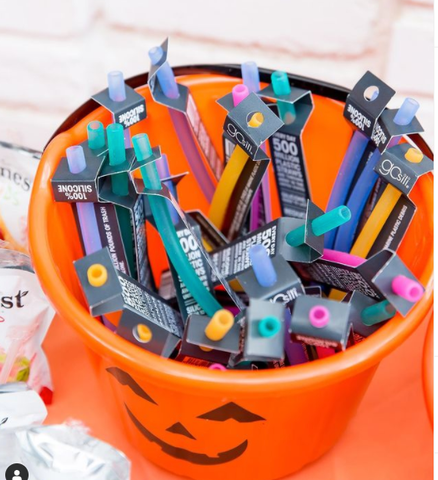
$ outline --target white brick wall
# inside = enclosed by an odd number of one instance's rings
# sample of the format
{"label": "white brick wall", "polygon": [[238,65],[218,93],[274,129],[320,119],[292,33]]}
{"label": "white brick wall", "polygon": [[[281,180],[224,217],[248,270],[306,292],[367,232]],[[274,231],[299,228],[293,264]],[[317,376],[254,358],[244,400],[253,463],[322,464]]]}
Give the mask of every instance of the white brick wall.
{"label": "white brick wall", "polygon": [[218,2],[199,0],[172,0],[158,2],[150,0],[64,0],[61,4],[55,0],[22,0],[15,2],[0,2],[0,139],[16,141],[30,147],[41,149],[55,128],[72,110],[105,85],[107,71],[120,68],[127,77],[149,70],[148,49],[170,36],[170,64],[236,62],[254,60],[261,66],[271,67],[325,80],[349,87],[368,69],[380,76],[397,90],[396,106],[407,95],[416,96],[422,105],[419,117],[425,127],[427,139],[432,142],[433,120],[432,93],[432,57],[433,53],[432,0],[276,0],[266,1],[222,0]]}

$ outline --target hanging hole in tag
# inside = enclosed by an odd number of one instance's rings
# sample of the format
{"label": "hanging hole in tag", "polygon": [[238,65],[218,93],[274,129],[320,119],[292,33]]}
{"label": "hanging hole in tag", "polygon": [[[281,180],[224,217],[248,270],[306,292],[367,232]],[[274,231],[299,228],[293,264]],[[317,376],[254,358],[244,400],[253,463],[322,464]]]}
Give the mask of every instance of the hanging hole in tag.
{"label": "hanging hole in tag", "polygon": [[149,327],[143,324],[139,324],[133,328],[133,334],[137,341],[141,343],[147,343],[151,341],[152,337],[152,332]]}
{"label": "hanging hole in tag", "polygon": [[256,128],[260,127],[263,123],[264,121],[264,117],[262,113],[260,112],[252,112],[247,115],[247,123],[249,127]]}
{"label": "hanging hole in tag", "polygon": [[375,100],[378,97],[379,93],[379,88],[376,86],[368,86],[364,92],[364,96],[365,100],[371,102]]}

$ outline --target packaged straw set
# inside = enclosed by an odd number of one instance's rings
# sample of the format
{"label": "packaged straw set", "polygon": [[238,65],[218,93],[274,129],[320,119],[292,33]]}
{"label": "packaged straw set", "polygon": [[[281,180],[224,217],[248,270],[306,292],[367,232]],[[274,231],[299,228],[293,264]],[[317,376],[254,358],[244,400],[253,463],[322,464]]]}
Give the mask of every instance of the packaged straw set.
{"label": "packaged straw set", "polygon": [[[191,171],[210,206],[208,212],[188,212],[179,207],[179,183],[184,181],[184,172],[171,172],[172,160],[160,146],[150,144],[147,129],[141,130],[141,121],[148,116],[144,97],[125,84],[120,71],[108,74],[108,88],[92,97],[112,113],[113,122],[106,126],[96,120],[88,124],[86,142],[68,147],[52,179],[54,201],[72,204],[84,256],[75,261],[75,270],[91,314],[118,335],[144,349],[173,360],[217,370],[282,368],[320,359],[341,352],[369,336],[398,313],[405,317],[424,294],[424,288],[396,254],[417,207],[408,196],[418,178],[432,169],[432,161],[406,139],[406,135],[423,131],[415,115],[420,105],[409,97],[395,110],[385,108],[395,92],[369,71],[360,79],[347,98],[343,115],[355,128],[331,192],[326,211],[312,201],[302,137],[313,110],[312,92],[292,87],[286,72],[273,72],[270,85],[260,85],[258,69],[252,61],[242,65],[242,82],[217,101],[226,114],[222,133],[223,151],[216,150],[188,87],[177,83],[167,59],[168,41],[148,51],[151,62],[148,84],[153,100],[168,109],[170,121],[162,129],[174,129]],[[156,253],[146,237],[146,225],[156,230],[164,246],[169,266],[167,271],[153,273],[150,260]],[[271,200],[277,191],[282,217],[273,218]],[[131,138],[130,127],[138,123],[141,132]]]}

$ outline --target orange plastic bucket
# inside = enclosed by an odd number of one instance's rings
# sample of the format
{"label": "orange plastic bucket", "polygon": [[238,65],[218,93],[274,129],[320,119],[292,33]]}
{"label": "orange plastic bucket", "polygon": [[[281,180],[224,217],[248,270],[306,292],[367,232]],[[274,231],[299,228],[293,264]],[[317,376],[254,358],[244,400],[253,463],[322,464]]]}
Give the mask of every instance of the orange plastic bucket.
{"label": "orange plastic bucket", "polygon": [[[30,209],[30,248],[37,273],[44,289],[60,316],[72,324],[87,346],[95,352],[95,365],[98,370],[97,380],[103,388],[111,387],[106,397],[110,407],[117,410],[131,440],[145,456],[162,467],[180,475],[202,480],[242,479],[263,480],[278,478],[298,470],[330,449],[342,434],[356,410],[381,360],[403,342],[423,320],[432,307],[432,175],[420,178],[411,196],[419,209],[398,253],[426,288],[426,293],[407,318],[395,317],[370,338],[340,354],[310,363],[283,369],[259,371],[214,371],[166,360],[140,349],[114,334],[89,315],[79,288],[72,261],[83,256],[70,205],[53,203],[50,179],[67,146],[86,140],[86,123],[98,119],[106,125],[111,122],[110,113],[89,101],[70,117],[57,133],[45,150],[35,182]],[[292,84],[314,91],[315,109],[304,132],[304,145],[314,203],[324,208],[339,165],[347,147],[351,134],[350,126],[342,116],[343,102],[348,90],[290,75]],[[207,67],[182,67],[176,70],[181,82],[189,86],[217,150],[221,152],[221,135],[225,112],[215,103],[216,99],[231,91],[241,70],[235,67]],[[145,84],[147,77],[143,75],[127,81],[147,98],[148,118],[132,128],[132,134],[147,132],[153,145],[161,145],[169,160],[172,173],[176,174],[189,169],[174,132],[166,109],[154,103]],[[179,194],[184,209],[198,208],[207,213],[208,205],[191,175],[181,182]],[[158,236],[148,228],[148,241],[155,274],[166,266]],[[420,137],[414,138],[425,154],[432,155]],[[262,81],[268,81],[270,71],[262,70]],[[276,200],[274,214],[279,215],[279,206]]]}
{"label": "orange plastic bucket", "polygon": [[433,315],[427,329],[423,352],[423,387],[424,393],[427,412],[432,426],[433,428],[433,420],[434,416],[433,405],[433,359],[434,361],[433,352],[433,333],[434,329],[433,322]]}

